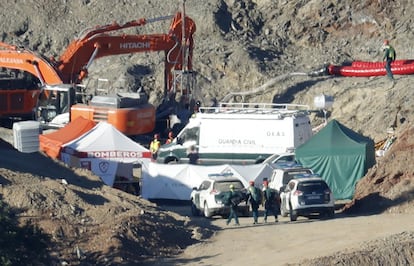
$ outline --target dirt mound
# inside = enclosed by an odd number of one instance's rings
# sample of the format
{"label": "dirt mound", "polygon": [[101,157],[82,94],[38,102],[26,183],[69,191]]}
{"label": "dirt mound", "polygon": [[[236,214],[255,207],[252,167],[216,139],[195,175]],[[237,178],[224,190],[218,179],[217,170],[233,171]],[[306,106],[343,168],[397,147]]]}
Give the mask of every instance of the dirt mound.
{"label": "dirt mound", "polygon": [[[361,78],[286,76],[290,73],[306,73],[329,63],[341,64],[353,60],[380,61],[382,57],[381,44],[383,39],[390,39],[401,59],[410,57],[412,53],[413,29],[411,24],[414,7],[397,1],[324,1],[216,0],[200,1],[186,0],[186,13],[196,21],[195,49],[193,56],[193,68],[198,72],[197,79],[198,95],[206,106],[212,97],[220,99],[232,92],[249,91],[279,76],[287,77],[269,84],[268,89],[247,99],[252,102],[272,102],[280,98],[299,104],[313,105],[314,96],[322,94],[332,95],[336,101],[327,114],[348,127],[377,141],[383,140],[387,128],[392,125],[397,128],[397,140],[389,150],[357,185],[355,199],[343,209],[345,213],[364,214],[384,212],[412,212],[414,187],[412,164],[413,158],[413,119],[414,115],[412,82],[410,77],[398,76],[394,87],[383,77]],[[55,244],[51,251],[55,264],[85,265],[138,264],[146,258],[176,254],[186,246],[212,234],[211,229],[198,227],[187,218],[159,209],[155,204],[102,185],[99,178],[84,170],[70,169],[40,154],[20,154],[4,141],[0,141],[0,176],[2,200],[18,210],[21,221],[29,219],[37,223],[52,236]],[[140,18],[154,18],[173,14],[181,10],[178,1],[153,0],[149,1],[28,1],[2,1],[0,5],[2,40],[8,43],[26,47],[45,56],[58,58],[71,41],[82,33],[84,29],[116,22],[122,23]],[[109,78],[113,87],[143,88],[149,93],[151,102],[158,106],[164,87],[164,56],[157,53],[143,53],[131,55],[105,57],[92,63],[86,85],[99,78]],[[412,256],[411,234],[391,237],[393,246],[377,249],[383,255],[394,250],[403,256]],[[354,261],[354,265],[369,264],[377,258],[366,255],[377,245],[383,246],[388,243],[380,242],[366,249],[342,256],[337,260],[325,259],[339,264]],[[126,31],[140,35],[164,33],[168,31],[169,20]],[[380,264],[400,264],[395,260],[385,260]],[[10,140],[10,135],[0,134],[3,139]],[[316,116],[313,122],[320,122],[321,118]]]}
{"label": "dirt mound", "polygon": [[313,260],[305,260],[299,264],[302,265],[309,266],[316,265],[320,266],[331,265],[342,265],[346,266],[353,265],[357,266],[362,265],[412,265],[414,262],[414,232],[403,232],[403,233],[391,236],[384,239],[363,243],[359,250],[352,250],[340,252],[334,256],[323,257]]}
{"label": "dirt mound", "polygon": [[209,229],[192,225],[189,219],[170,212],[163,211],[154,204],[143,199],[103,185],[99,178],[88,171],[83,169],[69,169],[60,163],[50,159],[41,154],[26,154],[18,152],[4,143],[0,148],[0,181],[2,185],[0,189],[2,201],[15,208],[21,223],[29,221],[40,226],[46,233],[51,235],[53,243],[51,249],[53,262],[49,265],[60,265],[65,262],[71,265],[108,265],[122,263],[138,264],[146,259],[156,256],[172,256],[184,248],[210,235]]}
{"label": "dirt mound", "polygon": [[377,158],[377,164],[369,170],[365,177],[360,180],[357,184],[354,199],[350,204],[345,207],[346,213],[380,213],[385,211],[392,212],[413,212],[414,188],[414,178],[412,168],[414,141],[412,137],[414,130],[412,126],[406,126],[397,137],[391,147],[386,153],[384,157]]}

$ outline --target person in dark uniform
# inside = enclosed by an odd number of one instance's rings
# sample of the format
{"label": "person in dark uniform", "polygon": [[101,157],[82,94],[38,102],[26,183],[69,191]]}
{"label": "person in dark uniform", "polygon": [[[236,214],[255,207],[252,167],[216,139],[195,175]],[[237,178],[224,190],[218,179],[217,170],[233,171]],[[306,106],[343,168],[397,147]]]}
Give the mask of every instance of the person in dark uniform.
{"label": "person in dark uniform", "polygon": [[228,226],[232,219],[234,219],[235,223],[235,225],[239,226],[240,225],[239,223],[237,211],[238,205],[240,202],[240,196],[234,189],[234,185],[230,185],[230,191],[227,192],[226,198],[225,203],[226,201],[226,205],[230,207],[230,213],[226,222],[226,226],[227,224]]}
{"label": "person in dark uniform", "polygon": [[258,210],[260,205],[262,201],[262,195],[261,190],[254,185],[254,181],[250,181],[249,183],[248,192],[248,201],[250,204],[252,209],[252,213],[253,219],[254,220],[253,224],[257,224],[258,222]]}
{"label": "person in dark uniform", "polygon": [[194,165],[198,164],[199,156],[199,155],[195,146],[191,146],[190,149],[189,154],[188,152],[187,156],[189,160],[189,164],[194,164]]}
{"label": "person in dark uniform", "polygon": [[275,218],[275,222],[278,222],[278,216],[280,213],[280,202],[279,195],[277,191],[268,187],[268,181],[264,181],[263,183],[264,187],[263,188],[264,208],[265,208],[264,215],[264,221],[266,224],[268,215],[271,213],[273,214]]}

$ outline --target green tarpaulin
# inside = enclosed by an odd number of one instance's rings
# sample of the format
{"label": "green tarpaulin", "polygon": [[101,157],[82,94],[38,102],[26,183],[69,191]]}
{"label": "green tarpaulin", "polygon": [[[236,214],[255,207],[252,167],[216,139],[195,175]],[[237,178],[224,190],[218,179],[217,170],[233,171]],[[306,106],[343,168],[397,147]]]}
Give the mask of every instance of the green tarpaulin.
{"label": "green tarpaulin", "polygon": [[375,145],[373,140],[357,133],[346,127],[335,120],[331,120],[326,126],[305,143],[296,149],[296,158],[303,166],[311,168],[314,172],[319,174],[328,184],[333,192],[336,199],[352,199],[357,181],[365,175],[370,167],[375,164]]}

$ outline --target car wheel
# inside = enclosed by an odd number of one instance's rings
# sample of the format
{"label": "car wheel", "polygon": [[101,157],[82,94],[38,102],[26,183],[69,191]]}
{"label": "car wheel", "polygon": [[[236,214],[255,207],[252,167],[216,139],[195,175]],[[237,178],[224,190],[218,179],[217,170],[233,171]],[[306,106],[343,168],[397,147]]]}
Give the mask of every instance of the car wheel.
{"label": "car wheel", "polygon": [[250,215],[250,209],[248,208],[244,208],[242,212],[242,215],[245,217],[249,217]]}
{"label": "car wheel", "polygon": [[320,213],[319,218],[322,219],[332,219],[334,216],[334,209],[330,209],[332,210],[326,210]]}
{"label": "car wheel", "polygon": [[205,201],[204,208],[204,215],[206,218],[210,218],[212,215],[208,207],[207,201],[206,203]]}
{"label": "car wheel", "polygon": [[280,209],[281,213],[282,218],[283,217],[287,217],[288,215],[288,213],[284,206],[285,206],[284,202],[282,201]]}
{"label": "car wheel", "polygon": [[199,216],[200,212],[199,214],[199,211],[194,203],[191,203],[191,212],[193,216]]}
{"label": "car wheel", "polygon": [[288,213],[282,206],[281,211],[281,216],[283,217],[287,217],[288,215]]}
{"label": "car wheel", "polygon": [[174,158],[170,158],[172,159],[168,159],[170,160],[166,163],[171,165],[174,164],[178,164],[178,159]]}
{"label": "car wheel", "polygon": [[327,218],[331,219],[334,218],[335,214],[335,210],[333,209],[332,209],[328,211],[327,212],[326,214]]}
{"label": "car wheel", "polygon": [[293,209],[292,211],[292,207],[290,204],[289,216],[290,214],[290,221],[296,221],[297,219],[297,214]]}

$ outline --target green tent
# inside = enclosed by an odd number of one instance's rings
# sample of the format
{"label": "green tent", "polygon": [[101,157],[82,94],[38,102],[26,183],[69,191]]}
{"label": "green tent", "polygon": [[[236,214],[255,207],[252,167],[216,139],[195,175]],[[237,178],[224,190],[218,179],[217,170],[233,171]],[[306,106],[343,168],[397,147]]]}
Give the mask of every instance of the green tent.
{"label": "green tent", "polygon": [[375,146],[373,140],[357,133],[346,127],[335,120],[331,120],[326,126],[305,143],[296,149],[296,160],[304,166],[311,168],[314,172],[320,175],[326,181],[333,192],[336,199],[352,199],[354,193],[356,182],[366,174],[369,168],[375,164]]}

